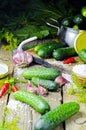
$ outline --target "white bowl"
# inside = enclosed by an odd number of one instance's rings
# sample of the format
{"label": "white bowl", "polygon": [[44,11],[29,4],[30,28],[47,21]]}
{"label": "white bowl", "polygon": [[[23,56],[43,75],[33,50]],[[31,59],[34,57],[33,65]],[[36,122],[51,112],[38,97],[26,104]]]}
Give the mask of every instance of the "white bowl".
{"label": "white bowl", "polygon": [[76,85],[78,87],[86,87],[86,64],[78,64],[80,65],[75,65],[72,70],[72,77],[73,81]]}
{"label": "white bowl", "polygon": [[2,78],[8,75],[8,66],[6,64],[2,63],[0,63],[0,78]]}

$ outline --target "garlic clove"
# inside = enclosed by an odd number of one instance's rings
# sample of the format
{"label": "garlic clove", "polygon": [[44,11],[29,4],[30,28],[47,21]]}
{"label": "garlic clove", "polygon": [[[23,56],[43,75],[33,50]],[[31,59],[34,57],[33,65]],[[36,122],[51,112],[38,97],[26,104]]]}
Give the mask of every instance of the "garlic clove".
{"label": "garlic clove", "polygon": [[69,82],[69,81],[62,76],[59,76],[55,78],[55,81],[60,87],[64,85]]}
{"label": "garlic clove", "polygon": [[38,94],[38,90],[37,89],[39,88],[35,88],[30,82],[27,87],[27,91],[32,92],[30,93]]}
{"label": "garlic clove", "polygon": [[29,65],[33,60],[32,56],[28,53],[23,51],[24,50],[19,50],[17,49],[12,58],[12,59],[14,63],[15,64],[20,66],[21,65]]}
{"label": "garlic clove", "polygon": [[41,86],[43,85],[39,84],[38,87],[38,91],[39,95],[47,96],[46,95],[48,94],[48,90]]}

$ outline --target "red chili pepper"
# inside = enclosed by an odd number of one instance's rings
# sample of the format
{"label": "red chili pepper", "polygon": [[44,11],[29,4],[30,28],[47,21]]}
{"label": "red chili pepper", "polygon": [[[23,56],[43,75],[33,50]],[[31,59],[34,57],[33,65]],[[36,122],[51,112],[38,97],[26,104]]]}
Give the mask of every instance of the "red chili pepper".
{"label": "red chili pepper", "polygon": [[63,63],[63,64],[67,64],[72,63],[75,61],[74,57],[70,57],[70,58],[64,60]]}
{"label": "red chili pepper", "polygon": [[15,92],[19,90],[16,86],[12,86],[12,92]]}
{"label": "red chili pepper", "polygon": [[10,84],[9,86],[9,83],[4,83],[1,90],[0,91],[0,97],[1,97],[6,93],[9,88]]}

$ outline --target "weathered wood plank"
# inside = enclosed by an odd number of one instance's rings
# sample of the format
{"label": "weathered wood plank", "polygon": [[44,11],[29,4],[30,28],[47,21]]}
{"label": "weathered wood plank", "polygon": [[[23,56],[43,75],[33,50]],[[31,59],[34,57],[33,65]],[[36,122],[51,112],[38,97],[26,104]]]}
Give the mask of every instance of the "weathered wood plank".
{"label": "weathered wood plank", "polygon": [[[17,119],[18,117],[17,125],[19,130],[31,130],[32,124],[32,122],[31,117],[32,119],[31,115],[32,117],[31,111],[31,107],[28,105],[24,103],[14,100],[14,98],[12,96],[12,94],[7,107],[10,109],[10,113],[8,114],[6,118],[6,122],[9,122],[9,118],[10,119],[10,123],[13,119]],[[11,105],[12,103],[12,107]],[[13,106],[14,105],[16,106]]]}
{"label": "weathered wood plank", "polygon": [[[50,104],[51,108],[51,110],[60,105],[61,96],[59,92],[50,92],[48,96],[44,97],[43,98]],[[38,119],[39,119],[41,115],[40,115],[36,112],[33,111],[33,127],[34,125],[37,120]],[[61,123],[55,130],[63,130],[63,127]],[[33,129],[34,130],[34,126]]]}
{"label": "weathered wood plank", "polygon": [[[34,130],[34,126],[35,122],[39,119],[41,115],[28,105],[23,103],[21,103],[22,108],[21,108],[15,112],[14,113],[12,109],[11,112],[8,116],[6,121],[8,121],[8,120],[11,116],[11,120],[15,117],[19,115],[20,119],[18,122],[18,127],[24,130],[29,130],[27,129],[32,130]],[[51,109],[53,109],[59,105],[60,105],[61,101],[61,96],[60,91],[56,92],[49,92],[49,93],[46,97],[42,97],[46,100],[47,100],[51,107]],[[22,70],[20,69],[22,68],[18,68],[16,67],[14,72],[14,76],[17,78],[18,77],[20,79],[24,79],[21,75]],[[26,90],[27,88],[28,83],[18,83],[16,84],[19,89],[23,89]],[[12,100],[12,98],[14,103],[16,102],[13,97],[13,93],[11,93],[8,104],[9,107],[10,103]],[[63,130],[63,128],[62,124],[60,125],[55,129],[58,130]],[[17,103],[20,104],[20,102]]]}
{"label": "weathered wood plank", "polygon": [[[18,116],[20,117],[20,121],[19,119],[18,124],[19,129],[24,130],[29,130],[27,129],[32,130],[34,130],[34,124],[36,121],[41,115],[34,110],[29,106],[23,103],[22,102],[20,106],[23,106],[21,107],[20,108],[20,109],[16,111],[16,110],[13,109],[13,106],[15,103],[16,102],[11,100],[13,99],[14,100],[12,93],[11,93],[8,104],[9,107],[11,105],[10,115],[9,113],[6,117],[6,122],[8,122],[10,118],[10,121]],[[60,104],[60,100],[61,98],[59,93],[55,93],[54,95],[54,93],[50,93],[48,97],[49,98],[44,97],[48,100],[46,101],[49,101],[51,108],[52,109],[56,106]],[[5,52],[1,50],[2,54],[0,55],[0,59],[4,61],[4,63],[6,63],[10,68],[11,71],[13,67],[14,66],[12,62],[12,55],[10,51],[5,51]],[[26,89],[26,86],[28,86],[22,83],[18,83],[17,85],[19,89]],[[16,76],[14,77],[17,77],[18,74],[18,78],[23,79],[21,76],[21,74],[22,70],[20,70],[16,72],[18,73],[14,75]],[[63,130],[62,125],[60,125],[55,129],[58,130]],[[11,104],[10,102],[14,102],[14,104],[13,103]],[[18,67],[17,69],[19,69]]]}
{"label": "weathered wood plank", "polygon": [[[7,122],[8,122],[10,117],[11,120],[17,117],[18,115],[20,118],[18,122],[18,127],[24,130],[29,130],[27,129],[32,130],[34,130],[34,126],[35,122],[39,119],[41,115],[28,105],[24,103],[22,103],[18,101],[18,105],[17,103],[18,107],[20,104],[20,109],[16,109],[15,107],[11,106],[11,102],[13,105],[16,105],[16,101],[14,99],[12,93],[9,100],[8,106],[11,110],[10,114],[7,116],[6,121]],[[59,105],[60,105],[60,98],[61,100],[60,94],[56,92],[57,93],[52,92],[54,93],[51,92],[47,97],[43,97],[44,99],[48,101],[51,107],[51,109],[53,109]],[[58,130],[63,130],[62,124],[61,124],[55,129]]]}
{"label": "weathered wood plank", "polygon": [[[65,122],[65,130],[72,130],[73,129],[78,130],[82,130],[86,129],[86,105],[84,104],[80,104],[80,112],[72,117],[66,121]],[[60,66],[61,65],[64,69],[66,73],[70,73],[71,74],[72,67],[76,64],[74,63],[75,64],[70,64],[66,65],[68,64],[64,64],[60,61],[56,61],[55,59],[49,58],[51,59],[45,59],[45,61],[47,61],[49,63],[53,64],[57,66]],[[73,95],[69,96],[66,92],[65,88],[63,91],[63,103],[72,101],[76,101],[77,100],[75,96]],[[30,50],[27,51],[33,55],[38,57],[35,53],[35,52],[30,49]],[[78,62],[81,62],[78,56],[77,58],[76,56],[77,61],[76,65]],[[82,120],[84,120],[84,123],[82,123],[81,124]],[[79,124],[79,122],[80,120],[81,122]],[[82,116],[77,116],[80,115]],[[77,121],[78,123],[76,123]]]}
{"label": "weathered wood plank", "polygon": [[[2,49],[1,44],[0,42],[0,62],[2,62],[8,65],[9,71],[9,75],[12,71],[13,66],[12,61],[12,55],[11,51],[6,51]],[[5,113],[4,112],[4,107],[6,106],[8,97],[8,94],[4,95],[4,96],[0,98],[0,122],[1,122],[3,118]],[[7,80],[6,77],[5,79]]]}
{"label": "weathered wood plank", "polygon": [[[80,105],[80,111],[76,114],[67,120],[66,119],[65,124],[66,130],[73,130],[71,129],[76,130],[86,130],[86,104],[79,103]],[[73,95],[68,95],[66,89],[67,88],[64,88],[63,93],[63,100],[64,104],[65,102],[76,101],[77,101],[77,97]]]}
{"label": "weathered wood plank", "polygon": [[[7,115],[6,120],[7,121],[11,120],[17,117],[19,117],[18,124],[19,130],[34,130],[34,124],[38,118],[40,118],[41,115],[28,105],[20,102],[17,102],[17,104],[15,99],[14,101],[13,94],[14,93],[11,93],[8,104],[8,107],[11,109],[9,114]],[[85,130],[86,128],[86,104],[80,104],[80,112],[73,116],[67,120],[65,122],[65,130]],[[0,50],[0,61],[4,62],[5,63],[9,66],[9,73],[11,73],[14,65],[12,61],[12,55],[11,51],[4,51],[1,47]],[[53,93],[48,93],[50,94],[46,97],[42,97],[44,98],[48,101],[52,109],[57,106],[60,105],[60,101],[62,97],[61,98],[60,92],[55,92],[57,93],[51,92]],[[70,73],[71,72],[71,68],[76,64],[64,65],[63,64],[63,63],[54,59],[46,59],[48,62],[57,66],[58,66],[62,65],[66,72]],[[4,106],[6,103],[7,99],[7,95],[0,99],[0,122],[4,114]],[[68,95],[66,92],[66,90],[63,90],[63,103],[71,101],[76,101],[76,97],[73,95]],[[15,85],[17,85],[19,89],[23,89],[26,90],[27,88],[27,83],[18,83]],[[22,69],[18,70],[20,71],[16,70],[18,72],[14,74],[14,76],[19,78],[20,79],[25,79],[21,77],[21,75]],[[55,129],[58,130],[64,130],[62,124]],[[16,107],[15,109],[16,105],[17,106],[17,110],[16,111]],[[31,54],[33,53],[32,51]],[[18,67],[17,69],[19,69]]]}

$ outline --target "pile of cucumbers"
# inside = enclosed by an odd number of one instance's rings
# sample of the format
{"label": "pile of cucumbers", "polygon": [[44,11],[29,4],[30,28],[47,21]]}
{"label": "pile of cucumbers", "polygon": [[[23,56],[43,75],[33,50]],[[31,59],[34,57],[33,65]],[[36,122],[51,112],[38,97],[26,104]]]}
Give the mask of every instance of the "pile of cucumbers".
{"label": "pile of cucumbers", "polygon": [[[70,17],[66,17],[64,18],[60,21],[62,26],[74,28],[75,29],[82,29],[85,21],[85,19],[81,14],[77,14],[77,15]],[[76,28],[76,27],[77,27],[78,28]]]}
{"label": "pile of cucumbers", "polygon": [[58,42],[52,40],[45,42],[38,45],[34,47],[34,51],[36,52],[39,57],[44,58],[51,58],[49,57],[54,58],[57,60],[64,60],[64,59],[72,56],[76,56],[77,54],[74,48],[75,47],[70,47],[64,46],[66,45],[62,42]]}
{"label": "pile of cucumbers", "polygon": [[69,27],[76,29],[86,30],[86,24],[85,26],[86,20],[86,6],[83,6],[80,10],[80,12],[76,13],[74,13],[76,14],[69,17],[60,18],[58,19],[59,23],[61,23],[62,26]]}
{"label": "pile of cucumbers", "polygon": [[22,74],[24,78],[31,80],[32,83],[36,86],[38,86],[40,84],[45,88],[50,91],[56,91],[58,89],[58,85],[54,82],[55,78],[61,74],[62,73],[58,70],[53,68],[37,67],[30,67],[32,68],[28,68],[24,70]]}
{"label": "pile of cucumbers", "polygon": [[38,55],[39,56],[42,58],[45,58],[52,57],[53,50],[56,48],[60,48],[64,46],[64,43],[58,42],[51,40],[48,41],[43,43],[42,43],[36,46],[35,46],[34,50]]}
{"label": "pile of cucumbers", "polygon": [[[20,101],[29,105],[42,115],[40,119],[38,119],[34,126],[34,130],[53,130],[61,123],[70,117],[78,112],[80,108],[79,104],[75,102],[70,102],[62,104],[61,105],[57,107],[52,110],[51,111],[50,106],[48,102],[43,98],[42,97],[32,93],[25,90],[20,90],[16,91],[13,95],[15,99]],[[25,69],[24,69],[22,73],[23,77],[32,81],[32,83],[36,85],[37,87],[39,83],[43,85],[46,88],[50,90],[54,90],[56,91],[58,87],[57,88],[57,84],[53,84],[56,82],[54,82],[55,78],[61,74],[62,73],[58,70],[53,68],[37,67],[33,67]]]}
{"label": "pile of cucumbers", "polygon": [[34,130],[54,130],[58,125],[64,121],[78,112],[79,112],[80,106],[78,103],[74,102],[70,102],[62,104],[61,105],[57,107],[52,110],[50,110],[50,106],[46,100],[41,97],[40,97],[37,95],[31,93],[24,90],[19,90],[14,93],[14,97],[15,99],[28,104],[31,106],[37,111],[41,114],[43,114],[36,122],[34,126]]}

